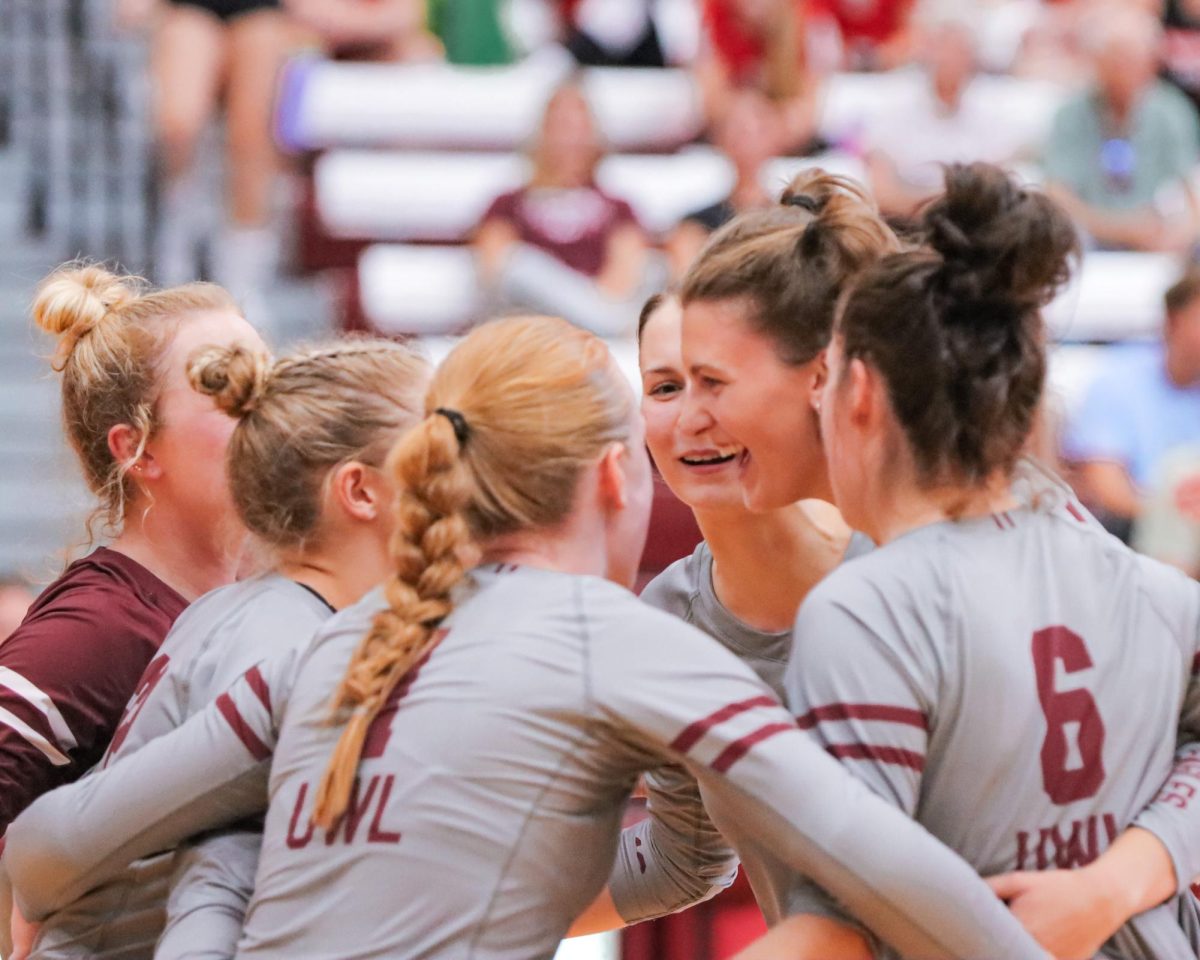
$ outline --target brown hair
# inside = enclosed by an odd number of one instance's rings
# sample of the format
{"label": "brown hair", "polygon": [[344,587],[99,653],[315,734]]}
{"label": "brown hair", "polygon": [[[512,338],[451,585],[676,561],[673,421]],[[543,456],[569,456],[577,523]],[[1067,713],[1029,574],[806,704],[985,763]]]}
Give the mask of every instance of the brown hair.
{"label": "brown hair", "polygon": [[558,318],[518,317],[489,322],[473,331],[451,352],[436,371],[425,403],[426,417],[399,442],[387,462],[398,483],[397,526],[391,546],[397,570],[385,587],[388,607],[379,613],[355,654],[332,702],[336,715],[351,714],[318,789],[313,818],[318,825],[330,828],[346,808],[367,730],[399,680],[434,646],[436,628],[452,610],[451,591],[463,578],[482,541],[516,531],[551,528],[568,518],[582,470],[611,444],[627,442],[635,409],[633,395],[602,341]]}
{"label": "brown hair", "polygon": [[1190,305],[1200,294],[1200,266],[1190,263],[1183,274],[1166,292],[1164,296],[1164,304],[1168,316],[1177,313]]}
{"label": "brown hair", "polygon": [[[117,275],[99,266],[69,262],[39,283],[31,311],[38,326],[60,338],[52,365],[62,378],[62,412],[64,429],[80,461],[87,484],[101,502],[88,522],[89,540],[95,520],[102,516],[105,531],[118,531],[124,519],[126,505],[134,491],[127,474],[157,428],[156,401],[162,375],[160,361],[181,322],[188,314],[210,311],[240,312],[230,295],[218,286],[199,282],[163,290],[151,290],[139,278]],[[118,462],[108,447],[109,430],[120,423],[135,428],[140,439],[135,455],[125,462]]]}
{"label": "brown hair", "polygon": [[899,242],[861,186],[852,180],[816,169],[800,174],[783,193],[778,207],[742,214],[716,232],[683,277],[680,294],[682,302],[743,299],[751,306],[751,324],[774,339],[784,361],[796,365],[808,362],[829,344],[837,298],[848,280],[883,255],[899,250]]}
{"label": "brown hair", "polygon": [[929,485],[951,482],[982,483],[997,469],[1012,470],[1031,428],[1042,391],[1045,372],[1044,333],[1040,310],[1065,280],[1078,249],[1076,230],[1065,212],[1043,193],[1017,186],[1000,168],[981,163],[947,168],[945,194],[927,206],[920,220],[928,246],[924,249],[890,256],[864,273],[847,294],[837,324],[845,361],[859,356],[878,369],[886,383],[890,402],[914,456],[920,482]]}
{"label": "brown hair", "polygon": [[401,431],[417,421],[429,374],[429,363],[405,346],[383,339],[353,339],[312,346],[273,362],[265,353],[239,345],[203,348],[190,358],[189,380],[197,391],[214,397],[219,408],[239,421],[228,446],[227,465],[233,499],[245,527],[275,548],[302,546],[318,529],[326,480],[333,468],[352,459],[378,467]]}

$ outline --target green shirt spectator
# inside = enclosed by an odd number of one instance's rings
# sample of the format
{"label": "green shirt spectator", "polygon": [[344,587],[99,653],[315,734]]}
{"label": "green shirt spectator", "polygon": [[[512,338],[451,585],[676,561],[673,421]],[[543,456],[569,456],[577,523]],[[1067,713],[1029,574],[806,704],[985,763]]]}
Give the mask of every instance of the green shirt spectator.
{"label": "green shirt spectator", "polygon": [[1159,80],[1146,91],[1133,110],[1123,136],[1113,130],[1106,103],[1096,91],[1089,90],[1064,105],[1056,117],[1045,155],[1045,168],[1048,179],[1069,187],[1084,203],[1110,210],[1125,210],[1151,205],[1161,187],[1187,178],[1200,156],[1200,131],[1194,108],[1181,92]]}
{"label": "green shirt spectator", "polygon": [[499,0],[428,0],[428,27],[443,43],[447,60],[452,63],[468,65],[498,65],[510,63],[514,57],[500,20]]}

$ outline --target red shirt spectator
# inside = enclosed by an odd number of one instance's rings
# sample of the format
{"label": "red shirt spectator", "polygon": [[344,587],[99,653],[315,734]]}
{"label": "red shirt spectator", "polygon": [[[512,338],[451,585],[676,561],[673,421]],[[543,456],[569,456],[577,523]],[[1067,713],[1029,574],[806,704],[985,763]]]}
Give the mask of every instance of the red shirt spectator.
{"label": "red shirt spectator", "polygon": [[518,233],[519,239],[552,254],[568,266],[593,278],[599,275],[605,264],[608,239],[615,228],[625,224],[638,225],[629,203],[610,196],[594,186],[572,188],[549,188],[527,187],[502,195],[493,202],[483,218],[484,222],[497,219],[510,223]]}
{"label": "red shirt spectator", "polygon": [[[730,80],[735,86],[756,86],[762,73],[766,52],[766,38],[759,32],[752,29],[744,17],[739,15],[738,0],[704,0],[703,21],[706,32],[714,50],[727,72]],[[793,4],[797,20],[803,21],[806,0],[784,0]],[[797,45],[797,66],[803,68],[803,46]]]}
{"label": "red shirt spectator", "polygon": [[173,623],[188,604],[183,597],[127,555],[101,547],[73,564],[38,597],[20,627],[0,646],[0,752],[6,759],[0,767],[0,835],[25,807],[45,791],[78,778],[101,759],[144,670]]}
{"label": "red shirt spectator", "polygon": [[886,69],[896,66],[905,59],[904,39],[914,0],[808,0],[808,14],[812,20],[823,19],[835,25],[841,37],[846,65],[850,69]]}

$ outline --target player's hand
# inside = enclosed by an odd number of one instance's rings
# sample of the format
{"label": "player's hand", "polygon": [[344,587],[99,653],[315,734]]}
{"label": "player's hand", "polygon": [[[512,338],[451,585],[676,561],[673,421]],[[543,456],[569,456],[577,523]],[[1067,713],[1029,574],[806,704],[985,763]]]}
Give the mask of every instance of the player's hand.
{"label": "player's hand", "polygon": [[1096,883],[1086,869],[1008,873],[987,879],[996,895],[1007,902],[1014,915],[1037,941],[1059,960],[1091,960],[1105,941],[1123,925],[1127,918],[1124,903],[1103,885]]}
{"label": "player's hand", "polygon": [[39,929],[38,925],[27,922],[14,904],[11,919],[11,935],[13,947],[9,960],[27,960],[32,950]]}

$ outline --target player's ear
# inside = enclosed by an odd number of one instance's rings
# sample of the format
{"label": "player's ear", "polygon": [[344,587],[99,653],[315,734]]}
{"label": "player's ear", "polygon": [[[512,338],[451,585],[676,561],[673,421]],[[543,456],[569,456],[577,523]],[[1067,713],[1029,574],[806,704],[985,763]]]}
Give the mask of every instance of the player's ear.
{"label": "player's ear", "polygon": [[628,479],[625,468],[628,451],[623,443],[611,443],[605,450],[597,464],[599,492],[604,505],[610,508],[623,509],[628,501]]}
{"label": "player's ear", "polygon": [[391,498],[391,488],[381,472],[358,461],[353,460],[337,466],[330,479],[330,496],[350,517],[366,522],[374,521],[388,508]]}
{"label": "player's ear", "polygon": [[859,358],[854,358],[845,366],[846,390],[849,401],[847,405],[850,423],[863,428],[869,427],[878,417],[884,397],[880,391],[884,389],[884,385],[874,370],[869,367]]}
{"label": "player's ear", "polygon": [[815,411],[819,411],[823,393],[829,377],[828,354],[827,349],[822,349],[813,360],[813,376],[808,391],[809,406]]}
{"label": "player's ear", "polygon": [[152,454],[145,448],[138,454],[138,448],[142,440],[140,432],[131,424],[119,423],[110,428],[107,435],[107,443],[110,453],[118,463],[127,464],[129,472],[136,480],[151,480],[159,478],[162,474],[162,469]]}

